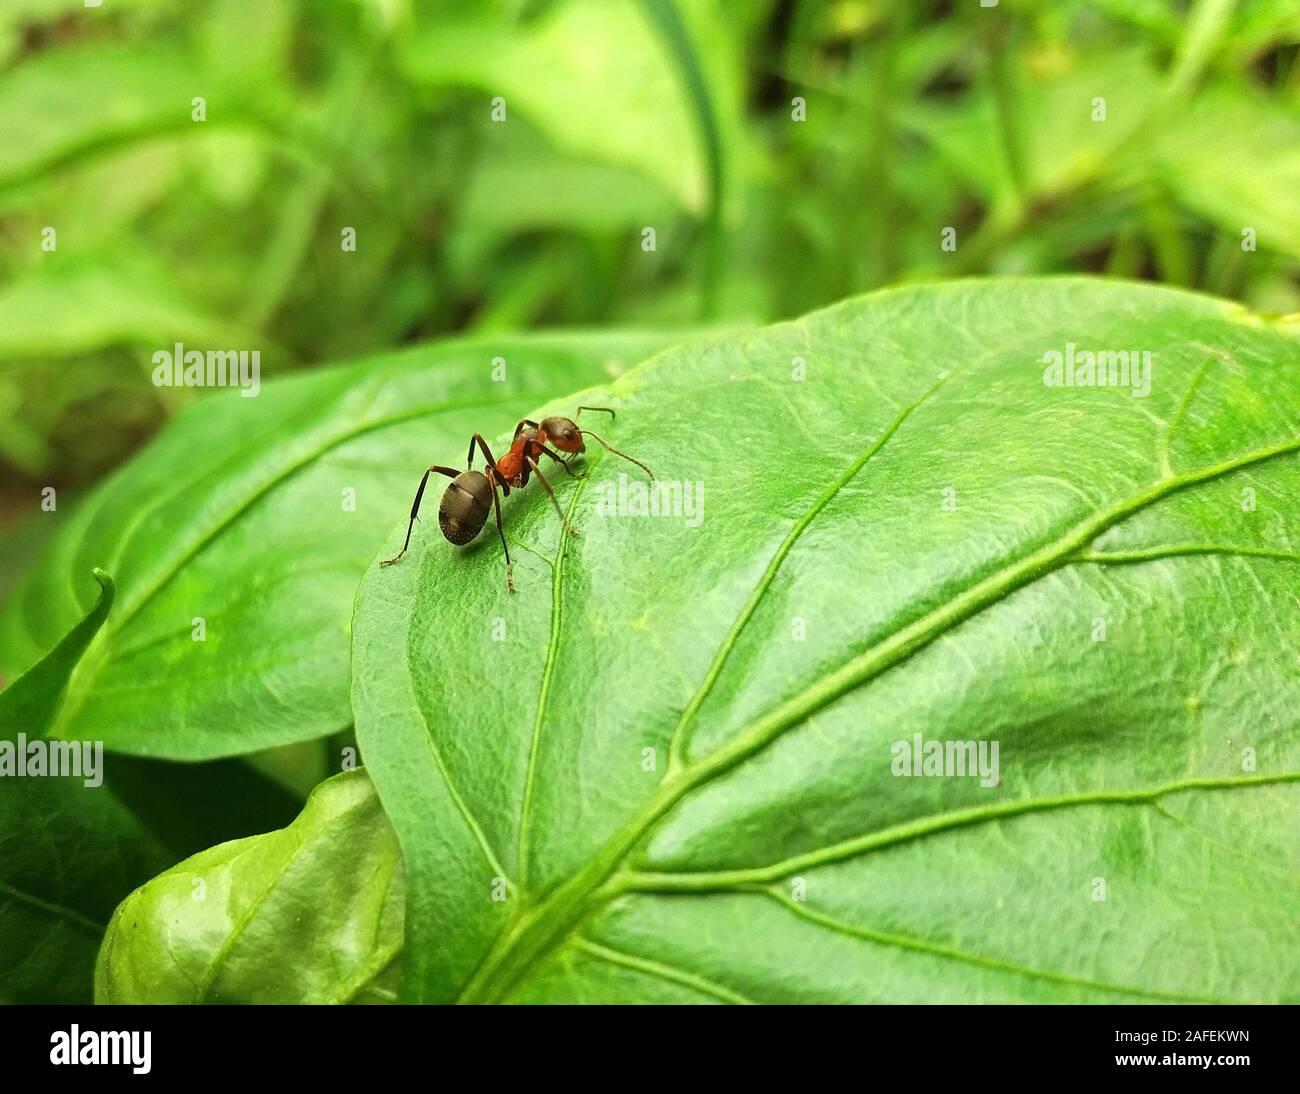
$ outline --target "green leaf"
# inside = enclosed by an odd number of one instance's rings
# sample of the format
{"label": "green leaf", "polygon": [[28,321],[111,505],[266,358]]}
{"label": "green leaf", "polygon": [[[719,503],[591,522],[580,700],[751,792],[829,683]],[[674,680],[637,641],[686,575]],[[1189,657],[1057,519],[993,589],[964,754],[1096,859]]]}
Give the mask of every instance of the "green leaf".
{"label": "green leaf", "polygon": [[110,913],[127,893],[180,858],[222,839],[286,822],[295,814],[289,795],[238,760],[185,766],[121,757],[100,759],[102,781],[70,777],[0,777],[0,1001],[28,1003],[83,1003],[91,1001],[93,965]]}
{"label": "green leaf", "polygon": [[[13,593],[0,616],[0,669],[12,680],[42,657],[87,612],[80,593],[86,571],[99,564],[113,574],[119,594],[112,618],[89,645],[50,733],[101,739],[108,749],[163,758],[204,759],[244,753],[333,733],[351,725],[347,678],[348,619],[357,582],[391,523],[407,511],[421,472],[431,461],[459,463],[474,430],[500,431],[541,399],[605,378],[671,341],[672,335],[632,333],[568,334],[473,340],[418,349],[264,385],[256,399],[231,392],[201,400],[181,414],[149,447],[77,508],[47,547],[41,564]],[[492,381],[496,357],[504,358],[506,382]]]}
{"label": "green leaf", "polygon": [[72,777],[0,777],[0,999],[15,1002],[90,1003],[94,963],[104,929],[114,908],[135,888],[180,859],[222,841],[254,834],[292,821],[302,803],[240,760],[184,765],[107,754],[98,769],[104,781]]}
{"label": "green leaf", "polygon": [[[24,776],[10,767],[0,779],[0,999],[13,1002],[70,1003],[90,1001],[93,960],[109,914],[126,893],[178,858],[220,840],[292,818],[291,797],[266,778],[236,760],[185,767],[123,757],[104,759],[100,750],[94,771],[79,768],[79,777]],[[14,742],[14,763],[48,727],[76,664],[110,613],[116,591],[109,575],[95,569],[101,593],[83,619],[44,658],[0,694],[0,739]],[[94,741],[73,745],[96,748]]]}
{"label": "green leaf", "polygon": [[27,362],[35,358],[62,357],[124,344],[149,346],[151,350],[171,346],[175,340],[207,346],[264,344],[249,328],[218,319],[168,285],[164,266],[138,258],[111,258],[95,264],[80,261],[55,263],[15,279],[0,290],[0,360]]}
{"label": "green leaf", "polygon": [[[1240,246],[1243,228],[1254,228],[1259,249],[1300,256],[1300,209],[1292,196],[1300,189],[1300,118],[1294,108],[1286,108],[1246,89],[1223,87],[1208,90],[1176,115],[1156,147],[1163,178],[1180,201],[1226,231],[1233,242]],[[1233,170],[1233,164],[1253,163],[1250,171]],[[1202,139],[1205,133],[1215,133],[1213,144]]]}
{"label": "green leaf", "polygon": [[36,737],[43,734],[48,727],[62,699],[70,677],[89,644],[108,616],[114,599],[115,589],[111,576],[96,567],[92,573],[100,588],[99,595],[88,612],[48,654],[0,693],[0,738],[11,738],[20,732]]}
{"label": "green leaf", "polygon": [[32,179],[84,156],[148,136],[193,128],[191,100],[198,95],[212,95],[210,90],[196,88],[193,64],[176,51],[162,50],[156,44],[133,47],[109,47],[93,43],[44,52],[0,77],[0,126],[9,137],[0,151],[0,187]]}
{"label": "green leaf", "polygon": [[95,996],[98,1003],[322,1003],[391,1001],[400,982],[404,884],[400,851],[370,781],[361,770],[338,775],[316,787],[298,818],[282,830],[227,843],[195,855],[133,892],[118,908],[106,934],[96,970]]}
{"label": "green leaf", "polygon": [[0,777],[0,1001],[15,1003],[89,1003],[94,961],[108,918],[123,896],[174,861],[160,841],[129,812],[106,786],[87,786],[81,779],[42,777]]}
{"label": "green leaf", "polygon": [[[1012,82],[1014,118],[1006,121],[1022,144],[1024,183],[1030,193],[1047,196],[1065,191],[1101,173],[1113,172],[1119,182],[1127,176],[1110,164],[1110,157],[1147,122],[1160,83],[1143,50],[1129,48],[1086,54],[1064,52],[1035,67],[1020,57],[1006,76]],[[934,106],[923,101],[903,105],[900,122],[926,139],[937,155],[986,201],[1000,205],[1011,199],[1012,183],[999,138],[998,103],[989,89],[981,88],[955,105]],[[1106,101],[1106,121],[1092,120],[1097,98]]]}
{"label": "green leaf", "polygon": [[[601,432],[669,484],[703,483],[703,520],[609,515],[623,474],[631,491],[640,472],[592,444],[587,478],[556,487],[580,537],[563,536],[547,500],[535,491],[510,499],[517,593],[506,593],[498,546],[457,552],[425,525],[403,563],[366,573],[354,612],[353,699],[359,743],[402,845],[409,885],[405,991],[412,1000],[1271,1001],[1294,998],[1300,963],[1294,916],[1300,885],[1300,621],[1295,594],[1300,548],[1300,344],[1294,324],[1264,320],[1224,301],[1151,286],[1075,279],[953,283],[877,293],[759,333],[679,347],[576,401],[618,408]],[[1045,354],[1077,348],[1152,353],[1151,387],[1046,386]],[[918,735],[933,742],[998,742],[999,778],[894,776],[897,748]]]}
{"label": "green leaf", "polygon": [[[459,212],[463,227],[449,243],[449,259],[467,274],[482,270],[490,261],[492,249],[501,246],[503,238],[513,234],[557,228],[606,234],[623,233],[658,216],[665,222],[673,216],[673,205],[653,183],[627,169],[560,157],[520,126],[503,135],[497,126],[485,137],[483,153],[472,177],[468,179]],[[521,174],[529,178],[531,186],[521,189],[518,184]]]}
{"label": "green leaf", "polygon": [[696,136],[692,96],[676,75],[672,51],[633,0],[572,0],[551,6],[535,19],[514,28],[481,19],[440,20],[407,42],[398,55],[409,78],[423,84],[468,86],[483,92],[482,119],[489,126],[492,97],[504,97],[508,119],[514,109],[544,133],[561,151],[617,166],[633,167],[656,181],[687,210],[703,212],[710,195],[705,153]]}
{"label": "green leaf", "polygon": [[[675,0],[640,0],[646,17],[661,36],[678,70],[693,111],[707,172],[707,187],[704,230],[708,238],[703,250],[701,292],[699,314],[707,318],[714,314],[718,289],[725,171],[725,152],[722,127],[705,62]],[[712,44],[720,46],[721,42],[715,40]]]}

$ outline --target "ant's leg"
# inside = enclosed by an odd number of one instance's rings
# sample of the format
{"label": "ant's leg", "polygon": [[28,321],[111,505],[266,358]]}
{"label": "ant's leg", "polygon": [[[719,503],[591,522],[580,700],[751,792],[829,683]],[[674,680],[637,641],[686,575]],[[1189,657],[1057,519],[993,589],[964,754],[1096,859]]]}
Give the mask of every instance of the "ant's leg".
{"label": "ant's leg", "polygon": [[505,557],[507,589],[512,594],[515,590],[513,583],[512,568],[507,542],[504,533],[500,505],[495,481],[493,481],[493,503],[497,528]]}
{"label": "ant's leg", "polygon": [[[499,477],[494,473],[497,465],[496,461],[480,432],[475,434],[471,437],[469,455],[466,463],[471,469],[474,448],[476,443],[487,461],[486,478],[495,483]],[[502,478],[500,485],[504,494],[507,498],[510,493],[510,486]]]}
{"label": "ant's leg", "polygon": [[403,549],[393,558],[381,561],[380,566],[393,565],[407,552],[414,524],[418,519],[418,511],[430,473],[439,473],[454,479],[460,474],[456,470],[438,465],[433,465],[428,468],[422,477],[412,507]]}
{"label": "ant's leg", "polygon": [[520,420],[516,426],[513,435],[517,437],[523,428],[523,427],[527,426],[535,429],[539,428],[538,423],[532,420],[524,418]]}
{"label": "ant's leg", "polygon": [[579,406],[575,414],[575,421],[579,418],[583,410],[594,411],[609,413],[612,417],[616,417],[615,411],[612,408],[592,406]]}
{"label": "ant's leg", "polygon": [[563,466],[570,476],[581,479],[586,477],[586,472],[579,473],[572,470],[568,461],[564,460],[559,454],[542,444],[536,442],[536,447],[542,452]]}
{"label": "ant's leg", "polygon": [[536,461],[532,456],[527,456],[527,462],[548,494],[565,529],[574,537],[578,537],[578,532],[569,523],[560,507],[550,484],[541,471]]}

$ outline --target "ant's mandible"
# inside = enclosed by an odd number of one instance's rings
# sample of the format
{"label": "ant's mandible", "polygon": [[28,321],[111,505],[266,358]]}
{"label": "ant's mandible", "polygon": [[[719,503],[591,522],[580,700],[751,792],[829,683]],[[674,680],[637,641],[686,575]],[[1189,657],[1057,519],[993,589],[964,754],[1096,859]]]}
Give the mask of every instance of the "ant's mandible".
{"label": "ant's mandible", "polygon": [[[525,418],[517,424],[510,449],[498,462],[480,432],[471,437],[465,471],[438,465],[430,466],[425,472],[415,495],[403,549],[394,557],[381,562],[381,566],[393,565],[406,554],[429,476],[434,472],[451,478],[439,505],[439,526],[446,539],[457,546],[470,543],[484,527],[490,506],[493,510],[505,557],[507,589],[514,592],[511,562],[502,524],[498,488],[508,497],[512,488],[523,488],[534,473],[549,496],[565,529],[573,536],[579,535],[564,517],[551,486],[539,467],[538,460],[544,454],[557,462],[572,476],[581,478],[550,445],[568,454],[585,453],[584,435],[593,436],[604,448],[641,467],[653,481],[654,475],[646,465],[613,447],[595,432],[579,428],[576,421],[584,410],[616,414],[611,408],[579,406],[574,419],[558,416],[546,417],[540,424]],[[485,473],[472,469],[476,445],[486,459]]]}

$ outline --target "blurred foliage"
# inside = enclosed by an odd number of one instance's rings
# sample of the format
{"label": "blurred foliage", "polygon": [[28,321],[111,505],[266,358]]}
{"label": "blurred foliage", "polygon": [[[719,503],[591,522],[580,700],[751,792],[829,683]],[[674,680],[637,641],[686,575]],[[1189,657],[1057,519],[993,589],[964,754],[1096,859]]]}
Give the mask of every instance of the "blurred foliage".
{"label": "blurred foliage", "polygon": [[[194,392],[150,385],[150,354],[179,340],[201,348],[260,348],[265,375],[452,333],[562,325],[655,325],[780,319],[885,283],[977,273],[1100,272],[1200,287],[1270,311],[1300,310],[1300,5],[1291,0],[1004,0],[999,4],[889,0],[497,0],[103,0],[6,0],[0,14],[0,518],[36,507],[39,486],[78,487],[118,463]],[[956,228],[957,251],[940,250],[942,228]],[[1258,251],[1241,249],[1242,229],[1257,231]],[[657,250],[641,249],[643,227],[656,228]],[[506,124],[491,119],[495,96],[506,100]],[[357,231],[355,254],[340,247],[345,227]],[[791,120],[794,98],[806,100],[806,121]],[[194,98],[205,100],[206,121],[191,120]],[[57,250],[41,247],[47,227],[56,229]]]}

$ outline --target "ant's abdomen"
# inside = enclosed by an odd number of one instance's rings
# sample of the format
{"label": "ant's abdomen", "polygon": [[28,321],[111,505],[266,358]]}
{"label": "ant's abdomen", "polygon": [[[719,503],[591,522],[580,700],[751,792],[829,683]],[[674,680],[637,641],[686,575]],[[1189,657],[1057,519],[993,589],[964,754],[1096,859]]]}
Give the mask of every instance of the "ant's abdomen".
{"label": "ant's abdomen", "polygon": [[466,524],[462,520],[447,513],[445,509],[439,509],[439,523],[442,533],[448,541],[456,545],[463,545],[472,541],[481,529],[482,525],[481,521],[475,526]]}
{"label": "ant's abdomen", "polygon": [[477,471],[467,471],[460,474],[447,488],[442,497],[439,508],[439,526],[445,538],[454,545],[463,545],[472,541],[481,530],[487,518],[492,500],[492,489],[485,476]]}

